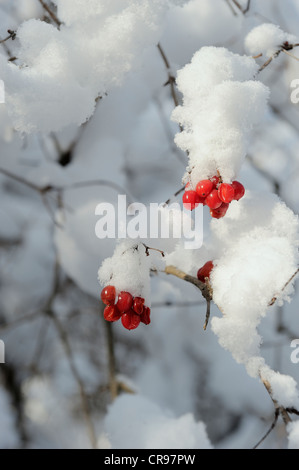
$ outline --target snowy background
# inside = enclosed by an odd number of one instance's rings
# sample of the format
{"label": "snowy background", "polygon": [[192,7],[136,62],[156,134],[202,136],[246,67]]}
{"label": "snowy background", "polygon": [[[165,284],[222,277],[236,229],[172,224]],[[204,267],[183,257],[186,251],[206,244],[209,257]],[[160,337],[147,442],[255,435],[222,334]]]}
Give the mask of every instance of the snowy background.
{"label": "snowy background", "polygon": [[[299,364],[291,362],[291,342],[299,337],[299,293],[294,279],[284,288],[298,267],[299,105],[291,102],[291,82],[299,78],[299,49],[280,51],[282,43],[299,44],[299,0],[238,0],[59,0],[44,2],[37,0],[0,0],[0,79],[5,82],[6,103],[0,105],[0,337],[6,345],[6,364],[0,364],[0,448],[165,448],[172,449],[231,448],[252,449],[265,434],[280,412],[274,429],[260,448],[299,448],[299,423],[295,411],[299,409]],[[237,178],[247,188],[246,198],[232,204],[225,219],[211,221],[209,211],[204,209],[204,246],[199,250],[184,250],[182,245],[164,244],[165,265],[173,265],[193,276],[208,259],[216,260],[211,280],[213,290],[212,321],[204,332],[206,304],[199,290],[190,284],[163,272],[159,256],[150,254],[159,271],[149,276],[150,263],[145,263],[143,276],[152,311],[152,323],[129,332],[118,323],[111,325],[103,321],[98,271],[104,260],[113,256],[117,241],[95,238],[95,207],[103,201],[116,205],[118,193],[145,204],[166,202],[187,180],[195,185],[197,181],[214,175],[217,168],[226,182]],[[117,278],[122,279],[134,265],[118,256],[119,246],[112,259]],[[137,278],[131,271],[132,289]],[[278,298],[272,307],[267,307],[273,297]]]}

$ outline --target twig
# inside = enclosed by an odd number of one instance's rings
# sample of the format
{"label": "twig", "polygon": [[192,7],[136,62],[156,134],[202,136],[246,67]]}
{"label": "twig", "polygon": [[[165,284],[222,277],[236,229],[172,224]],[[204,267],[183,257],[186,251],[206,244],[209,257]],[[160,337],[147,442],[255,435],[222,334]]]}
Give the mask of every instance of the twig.
{"label": "twig", "polygon": [[7,31],[9,34],[10,35],[5,38],[6,39],[0,40],[0,44],[2,44],[9,40],[10,39],[15,40],[16,36],[16,32],[12,30],[9,30]]}
{"label": "twig", "polygon": [[177,198],[177,196],[181,194],[181,193],[185,191],[185,186],[183,186],[183,187],[179,189],[176,193],[163,204],[163,208],[164,207],[168,206],[173,198]]}
{"label": "twig", "polygon": [[231,11],[234,16],[238,16],[236,12],[230,2],[230,0],[224,0],[226,1],[226,5],[227,4]]}
{"label": "twig", "polygon": [[281,51],[283,52],[294,59],[298,61],[299,61],[299,58],[296,56],[290,53],[288,50],[284,49]]}
{"label": "twig", "polygon": [[282,52],[288,55],[294,59],[299,61],[299,58],[290,53],[289,51],[294,49],[295,48],[299,47],[299,44],[290,44],[287,42],[283,43],[276,52],[260,67],[257,73],[257,75],[263,71],[266,67],[270,65],[273,60],[279,57]]}
{"label": "twig", "polygon": [[206,318],[203,330],[206,331],[209,323],[211,312],[211,301],[209,300],[207,300],[207,305]]}
{"label": "twig", "polygon": [[262,444],[275,428],[277,424],[279,416],[279,411],[278,407],[275,411],[275,416],[274,420],[269,429],[266,433],[260,440],[253,448],[255,450]]}
{"label": "twig", "polygon": [[154,248],[148,247],[146,244],[142,243],[145,248],[145,250],[146,256],[150,256],[150,255],[149,251],[152,250],[150,251],[155,251],[160,253],[162,257],[165,257],[165,253],[161,250]]}
{"label": "twig", "polygon": [[243,8],[240,4],[238,0],[232,0],[232,1],[236,6],[244,15],[249,11],[251,3],[251,0],[249,0],[247,1],[247,5],[245,9],[243,9]]}
{"label": "twig", "polygon": [[277,411],[279,415],[281,415],[286,426],[287,425],[292,421],[286,409],[283,407],[273,398],[271,385],[267,379],[265,379],[260,373],[260,376],[261,380],[265,387],[274,405],[276,411]]}
{"label": "twig", "polygon": [[76,366],[73,353],[67,333],[60,320],[55,314],[52,305],[59,291],[60,283],[59,275],[60,269],[58,261],[56,258],[54,271],[53,288],[45,307],[44,311],[47,316],[51,319],[59,337],[71,370],[73,376],[77,384],[80,395],[82,408],[90,441],[93,448],[97,449],[97,441],[94,426],[91,418],[91,414],[86,391],[82,380]]}
{"label": "twig", "polygon": [[45,2],[44,0],[39,0],[40,3],[50,16],[51,18],[58,27],[58,30],[62,24],[62,23],[58,18],[56,15],[49,7]]}
{"label": "twig", "polygon": [[[176,81],[174,75],[173,77],[170,65],[170,64],[166,55],[160,43],[159,42],[157,46],[160,53],[168,73],[168,80],[165,84],[165,86],[170,85],[171,89],[171,94],[175,107],[179,106],[179,100],[177,96],[175,85]],[[180,130],[182,131],[183,130],[182,126],[180,126]]]}
{"label": "twig", "polygon": [[[292,282],[299,272],[299,267],[294,274],[292,276],[286,283],[282,289],[281,292],[282,293],[291,282]],[[269,306],[273,306],[275,304],[277,300],[277,296],[273,297],[269,304]]]}
{"label": "twig", "polygon": [[9,323],[0,324],[0,331],[2,332],[8,329],[17,327],[18,326],[24,323],[28,322],[33,321],[38,317],[40,316],[41,312],[39,311],[32,313],[22,317],[16,319]]}
{"label": "twig", "polygon": [[[116,377],[116,365],[115,352],[114,343],[113,326],[111,323],[104,320],[104,322],[106,333],[108,359],[109,381],[109,385],[110,393],[112,401],[116,399],[118,395],[119,386]],[[102,316],[103,319],[103,315]]]}
{"label": "twig", "polygon": [[207,305],[206,320],[204,326],[204,330],[208,329],[207,328],[210,317],[210,306],[212,299],[212,291],[210,285],[203,283],[198,279],[185,273],[177,268],[173,266],[166,266],[164,273],[175,276],[179,278],[196,286],[201,292],[203,297],[206,299]]}

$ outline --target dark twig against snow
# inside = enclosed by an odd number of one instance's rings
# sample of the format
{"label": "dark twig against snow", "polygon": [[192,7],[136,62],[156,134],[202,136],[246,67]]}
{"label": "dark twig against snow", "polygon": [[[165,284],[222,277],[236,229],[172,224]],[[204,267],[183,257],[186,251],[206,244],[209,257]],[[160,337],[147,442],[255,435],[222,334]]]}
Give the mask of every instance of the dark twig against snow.
{"label": "dark twig against snow", "polygon": [[53,11],[47,4],[44,0],[39,0],[39,1],[42,6],[47,12],[53,21],[58,27],[58,30],[62,24],[62,23],[58,18],[57,16]]}

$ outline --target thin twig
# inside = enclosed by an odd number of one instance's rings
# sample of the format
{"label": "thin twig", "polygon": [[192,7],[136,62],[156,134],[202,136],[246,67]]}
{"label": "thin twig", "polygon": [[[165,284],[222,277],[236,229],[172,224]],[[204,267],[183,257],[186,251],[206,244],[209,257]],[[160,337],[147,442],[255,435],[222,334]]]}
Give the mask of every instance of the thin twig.
{"label": "thin twig", "polygon": [[232,1],[236,6],[244,15],[249,11],[251,3],[251,0],[248,0],[247,3],[247,7],[246,5],[245,9],[241,6],[238,0],[232,0]]}
{"label": "thin twig", "polygon": [[275,416],[274,420],[269,429],[266,433],[260,440],[253,448],[255,450],[262,444],[275,428],[277,424],[279,416],[279,411],[278,407],[275,411]]}
{"label": "thin twig", "polygon": [[60,320],[54,312],[52,305],[59,291],[60,283],[60,267],[57,259],[56,259],[54,271],[53,288],[45,307],[44,311],[47,316],[51,319],[59,337],[69,364],[70,369],[77,384],[80,395],[82,408],[90,441],[93,448],[97,449],[97,441],[94,426],[92,421],[90,409],[87,394],[85,390],[84,384],[77,369],[73,353],[67,333]]}
{"label": "thin twig", "polygon": [[230,0],[224,0],[226,1],[226,5],[227,4],[231,11],[234,16],[238,16],[236,12],[230,2]]}
{"label": "thin twig", "polygon": [[176,198],[183,192],[185,191],[185,186],[183,186],[183,187],[179,189],[176,193],[163,204],[163,208],[164,207],[168,206],[173,198],[175,199]]}
{"label": "thin twig", "polygon": [[2,40],[0,40],[0,44],[2,44],[9,40],[10,39],[15,40],[16,36],[16,32],[12,30],[8,30],[9,35],[4,39]]}
{"label": "thin twig", "polygon": [[260,374],[260,376],[261,380],[265,387],[274,405],[276,411],[277,409],[278,411],[278,415],[279,413],[282,417],[285,424],[286,425],[288,425],[292,421],[286,409],[279,404],[276,399],[273,398],[272,390],[270,382],[266,379]]}
{"label": "thin twig", "polygon": [[[286,289],[288,285],[292,282],[299,272],[299,267],[294,274],[292,276],[286,283],[283,288],[282,287],[281,293]],[[276,297],[273,297],[269,304],[269,306],[273,306],[276,303],[278,296],[274,296]]]}
{"label": "thin twig", "polygon": [[299,58],[296,56],[292,54],[288,51],[285,49],[283,49],[282,52],[283,52],[294,59],[298,61],[299,61]]}
{"label": "thin twig", "polygon": [[164,273],[175,276],[183,280],[192,284],[198,288],[201,292],[203,297],[205,298],[207,303],[207,307],[206,318],[204,326],[204,330],[206,330],[209,322],[210,316],[210,307],[212,299],[212,291],[210,285],[203,283],[198,279],[185,273],[177,268],[173,266],[166,266]]}
{"label": "thin twig", "polygon": [[165,253],[162,250],[155,248],[148,247],[145,243],[142,243],[145,249],[146,256],[150,256],[150,255],[149,251],[152,250],[150,251],[155,251],[160,253],[162,257],[165,257]]}
{"label": "thin twig", "polygon": [[110,394],[113,402],[117,398],[119,386],[116,377],[116,365],[115,352],[114,343],[113,326],[111,323],[104,320],[103,315],[101,315],[104,321],[105,328],[106,332],[107,350],[108,356],[109,383]]}
{"label": "thin twig", "polygon": [[62,23],[58,18],[56,15],[45,2],[44,0],[39,0],[40,3],[50,16],[54,22],[58,27],[59,29],[62,24]]}
{"label": "thin twig", "polygon": [[[165,86],[170,85],[171,89],[171,94],[175,107],[179,106],[179,100],[176,91],[175,83],[176,83],[175,77],[173,75],[171,69],[170,64],[166,55],[160,43],[159,42],[157,46],[160,53],[168,73],[168,80],[165,84]],[[183,129],[181,125],[179,130],[183,131]]]}

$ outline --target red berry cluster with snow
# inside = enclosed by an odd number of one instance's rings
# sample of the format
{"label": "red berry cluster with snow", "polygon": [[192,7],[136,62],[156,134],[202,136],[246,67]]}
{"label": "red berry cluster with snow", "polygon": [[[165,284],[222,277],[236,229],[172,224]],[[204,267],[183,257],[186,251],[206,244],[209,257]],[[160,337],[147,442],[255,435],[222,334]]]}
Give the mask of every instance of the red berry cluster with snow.
{"label": "red berry cluster with snow", "polygon": [[145,299],[141,297],[134,297],[128,292],[120,292],[117,299],[115,287],[108,285],[102,291],[101,298],[106,307],[104,311],[104,317],[106,321],[115,322],[121,319],[122,324],[126,329],[131,330],[136,329],[142,322],[146,325],[150,324],[150,308],[145,305]]}
{"label": "red berry cluster with snow", "polygon": [[183,203],[185,208],[192,211],[201,204],[205,205],[209,207],[211,216],[214,218],[219,219],[225,216],[229,207],[229,204],[234,200],[238,201],[245,195],[245,187],[239,182],[234,180],[231,184],[223,183],[221,177],[217,176],[211,177],[213,178],[199,181],[194,191],[189,183],[186,185],[185,192],[183,196]]}

